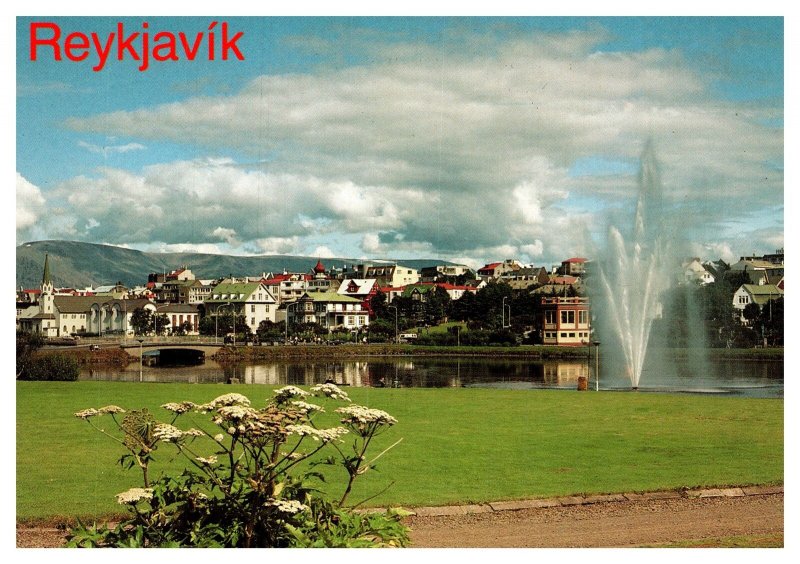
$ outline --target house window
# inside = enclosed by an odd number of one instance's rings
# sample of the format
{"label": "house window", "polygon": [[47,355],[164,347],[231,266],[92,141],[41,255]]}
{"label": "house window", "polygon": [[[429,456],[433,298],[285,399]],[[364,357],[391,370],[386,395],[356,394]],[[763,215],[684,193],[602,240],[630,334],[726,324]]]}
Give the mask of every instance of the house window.
{"label": "house window", "polygon": [[251,307],[251,313],[255,313],[256,309],[256,308],[255,304],[252,304]]}
{"label": "house window", "polygon": [[255,327],[256,321],[255,317],[251,317],[251,321],[250,325]]}
{"label": "house window", "polygon": [[548,324],[552,324],[556,323],[556,312],[552,310],[549,310],[545,311],[545,322]]}
{"label": "house window", "polygon": [[580,324],[584,325],[588,323],[588,311],[584,310],[578,311],[579,315],[579,324]]}
{"label": "house window", "polygon": [[575,312],[572,310],[565,310],[561,312],[561,325],[573,325],[575,322]]}
{"label": "house window", "polygon": [[351,327],[354,323],[354,316],[348,316],[347,321],[348,319],[348,325],[351,325]]}

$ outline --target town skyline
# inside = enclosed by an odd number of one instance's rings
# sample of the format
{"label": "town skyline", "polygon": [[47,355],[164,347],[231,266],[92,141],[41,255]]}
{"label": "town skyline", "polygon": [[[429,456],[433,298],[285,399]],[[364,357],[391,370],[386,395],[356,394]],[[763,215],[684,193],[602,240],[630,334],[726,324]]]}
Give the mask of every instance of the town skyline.
{"label": "town skyline", "polygon": [[[303,18],[228,18],[231,27],[244,33],[239,45],[246,60],[180,62],[139,72],[132,61],[109,61],[100,73],[87,64],[28,59],[30,23],[44,18],[17,18],[17,243],[54,238],[99,243],[146,251],[186,251],[245,256],[285,254],[324,258],[436,258],[475,267],[512,257],[530,264],[552,264],[571,256],[596,255],[609,222],[629,224],[635,206],[639,159],[646,143],[652,142],[659,165],[667,210],[686,238],[685,254],[730,261],[742,255],[767,253],[783,247],[783,18],[746,17],[436,18]],[[136,31],[146,19],[135,18],[45,18],[68,30],[102,31],[121,21]],[[146,18],[152,31],[206,29],[212,18]]]}

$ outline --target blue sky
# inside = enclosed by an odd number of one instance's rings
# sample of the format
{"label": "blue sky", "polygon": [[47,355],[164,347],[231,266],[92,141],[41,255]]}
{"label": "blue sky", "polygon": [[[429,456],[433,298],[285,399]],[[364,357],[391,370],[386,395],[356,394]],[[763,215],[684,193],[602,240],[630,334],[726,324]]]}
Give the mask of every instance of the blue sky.
{"label": "blue sky", "polygon": [[[784,21],[779,17],[529,17],[473,17],[67,18],[21,18],[17,19],[16,96],[17,242],[57,238],[114,244],[145,250],[191,250],[244,254],[292,254],[381,258],[439,257],[475,265],[508,257],[543,266],[574,256],[591,256],[608,222],[633,216],[639,159],[646,142],[651,139],[661,170],[667,212],[675,215],[688,252],[708,259],[771,251],[783,246]],[[79,62],[28,59],[30,21],[54,21],[68,31],[109,33],[121,20],[129,31],[152,30],[200,32],[216,19],[245,34],[239,44],[246,60],[155,63],[144,73],[131,61],[109,61],[101,72],[92,72],[93,58]]]}

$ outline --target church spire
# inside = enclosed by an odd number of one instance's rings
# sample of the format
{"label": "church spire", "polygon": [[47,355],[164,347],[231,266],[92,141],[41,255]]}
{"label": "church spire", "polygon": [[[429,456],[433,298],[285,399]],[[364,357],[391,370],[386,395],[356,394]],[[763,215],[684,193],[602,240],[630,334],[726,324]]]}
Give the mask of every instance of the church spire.
{"label": "church spire", "polygon": [[49,258],[47,253],[45,256],[44,268],[43,271],[42,286],[48,285],[52,285],[50,274],[49,265]]}

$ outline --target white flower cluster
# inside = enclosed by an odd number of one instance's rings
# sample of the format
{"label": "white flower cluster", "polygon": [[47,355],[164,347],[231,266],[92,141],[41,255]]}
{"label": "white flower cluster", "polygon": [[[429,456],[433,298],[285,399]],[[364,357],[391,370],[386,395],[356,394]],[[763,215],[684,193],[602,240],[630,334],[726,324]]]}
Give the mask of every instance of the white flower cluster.
{"label": "white flower cluster", "polygon": [[255,409],[246,406],[238,405],[222,406],[217,410],[223,420],[243,420],[257,413]]}
{"label": "white flower cluster", "polygon": [[189,401],[185,401],[177,403],[173,402],[163,404],[161,407],[177,414],[183,414],[191,410],[196,407],[194,403]]}
{"label": "white flower cluster", "polygon": [[74,416],[85,420],[91,417],[106,414],[126,413],[124,409],[115,405],[107,405],[109,406],[102,407],[98,409],[92,408],[88,408],[75,413]]}
{"label": "white flower cluster", "polygon": [[101,414],[110,414],[125,413],[124,409],[118,406],[114,405],[110,405],[102,407],[97,411]]}
{"label": "white flower cluster", "polygon": [[305,397],[309,395],[309,393],[295,386],[288,385],[283,387],[279,389],[274,390],[275,397],[274,398],[276,402],[281,403],[285,402],[294,397]]}
{"label": "white flower cluster", "polygon": [[264,506],[271,506],[277,508],[279,511],[290,514],[294,514],[308,509],[308,506],[296,500],[287,500],[273,499],[266,502]]}
{"label": "white flower cluster", "polygon": [[362,424],[379,423],[377,424],[394,425],[398,421],[386,412],[381,410],[369,408],[357,405],[348,406],[336,409],[336,412],[344,415],[342,423]]}
{"label": "white flower cluster", "polygon": [[127,491],[116,495],[117,501],[120,504],[134,504],[141,500],[148,500],[153,498],[153,490],[150,488],[132,488]]}
{"label": "white flower cluster", "polygon": [[303,401],[294,401],[290,403],[301,411],[300,412],[304,414],[308,414],[314,412],[325,412],[324,408],[320,406],[315,404],[311,404]]}
{"label": "white flower cluster", "polygon": [[210,456],[206,458],[200,457],[196,457],[196,460],[202,464],[209,465],[209,466],[217,463],[217,456],[213,455]]}
{"label": "white flower cluster", "polygon": [[348,430],[342,427],[338,427],[327,429],[318,429],[309,425],[289,425],[285,428],[289,433],[304,436],[310,436],[314,441],[330,442],[338,439],[349,432]]}
{"label": "white flower cluster", "polygon": [[152,435],[158,440],[165,442],[176,442],[183,436],[183,432],[179,429],[169,424],[159,423],[155,428]]}
{"label": "white flower cluster", "polygon": [[251,402],[246,396],[236,393],[228,393],[230,394],[225,394],[216,398],[209,403],[196,406],[198,410],[205,412],[215,410],[221,407],[226,406],[238,405],[243,406],[249,406]]}
{"label": "white flower cluster", "polygon": [[351,401],[348,395],[337,386],[331,383],[326,383],[314,386],[310,389],[318,395],[323,395],[332,399],[347,401]]}
{"label": "white flower cluster", "polygon": [[187,430],[182,432],[182,436],[196,437],[200,437],[205,435],[206,434],[202,431],[198,429],[194,428],[191,428]]}

